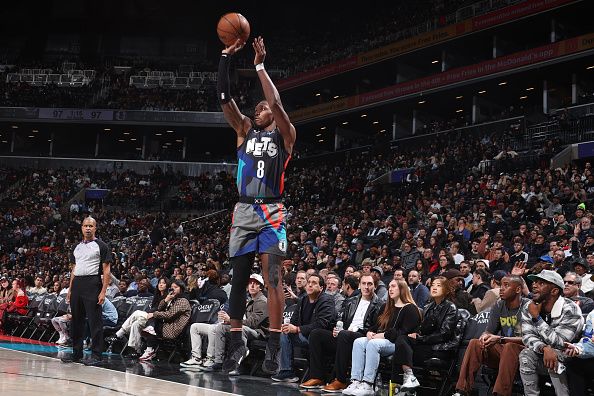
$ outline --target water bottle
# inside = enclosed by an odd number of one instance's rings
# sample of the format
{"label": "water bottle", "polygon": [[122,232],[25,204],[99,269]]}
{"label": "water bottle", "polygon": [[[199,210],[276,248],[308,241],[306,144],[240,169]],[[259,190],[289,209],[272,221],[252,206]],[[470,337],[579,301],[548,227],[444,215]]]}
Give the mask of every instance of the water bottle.
{"label": "water bottle", "polygon": [[286,325],[290,324],[290,322],[291,318],[285,317],[283,321],[284,324]]}
{"label": "water bottle", "polygon": [[343,330],[343,321],[340,321],[340,320],[336,322],[336,326],[335,327],[337,330],[339,332]]}
{"label": "water bottle", "polygon": [[218,315],[218,322],[219,324],[223,324],[224,323],[224,319],[221,317],[221,313],[225,311],[223,310],[225,309],[221,308]]}

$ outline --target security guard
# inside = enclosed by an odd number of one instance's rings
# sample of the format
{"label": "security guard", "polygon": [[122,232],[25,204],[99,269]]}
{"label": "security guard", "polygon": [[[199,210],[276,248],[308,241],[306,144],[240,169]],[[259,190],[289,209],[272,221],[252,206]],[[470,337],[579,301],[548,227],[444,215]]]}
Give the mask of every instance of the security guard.
{"label": "security guard", "polygon": [[110,281],[110,264],[112,260],[111,252],[107,244],[95,237],[96,229],[96,219],[88,217],[83,220],[82,227],[83,239],[75,248],[70,257],[74,265],[71,272],[70,285],[66,300],[70,302],[72,317],[71,327],[73,347],[73,354],[62,359],[63,363],[81,362],[83,355],[83,339],[85,328],[85,320],[89,321],[92,343],[92,357],[83,363],[87,365],[97,365],[101,363],[103,348],[103,336],[102,305],[105,300],[106,291]]}

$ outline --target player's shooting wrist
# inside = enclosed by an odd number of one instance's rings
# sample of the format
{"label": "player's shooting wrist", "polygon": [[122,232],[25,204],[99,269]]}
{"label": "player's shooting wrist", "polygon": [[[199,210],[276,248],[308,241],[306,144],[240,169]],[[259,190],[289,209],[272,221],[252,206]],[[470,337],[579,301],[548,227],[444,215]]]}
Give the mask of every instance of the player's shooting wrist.
{"label": "player's shooting wrist", "polygon": [[263,70],[265,69],[264,64],[263,62],[259,63],[255,65],[255,70],[258,71]]}

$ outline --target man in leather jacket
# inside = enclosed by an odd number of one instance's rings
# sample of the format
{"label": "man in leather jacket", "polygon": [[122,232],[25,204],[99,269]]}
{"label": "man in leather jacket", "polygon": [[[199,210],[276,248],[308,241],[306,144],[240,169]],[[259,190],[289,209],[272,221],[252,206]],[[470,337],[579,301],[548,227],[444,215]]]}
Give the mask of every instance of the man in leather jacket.
{"label": "man in leather jacket", "polygon": [[[360,278],[360,288],[361,294],[349,298],[344,302],[341,319],[344,328],[341,332],[335,328],[334,330],[316,329],[312,332],[309,339],[310,345],[310,379],[300,386],[307,389],[324,387],[324,392],[339,393],[347,387],[348,369],[352,355],[353,342],[360,337],[364,337],[369,327],[375,324],[383,304],[379,297],[375,293],[375,281],[373,276],[366,274]],[[335,353],[335,377],[334,381],[325,386],[324,375],[325,371],[323,365],[324,357]]]}

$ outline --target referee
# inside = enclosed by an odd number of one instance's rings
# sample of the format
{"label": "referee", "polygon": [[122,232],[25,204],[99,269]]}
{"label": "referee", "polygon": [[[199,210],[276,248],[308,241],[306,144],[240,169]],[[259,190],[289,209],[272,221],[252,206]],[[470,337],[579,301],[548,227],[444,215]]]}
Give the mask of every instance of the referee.
{"label": "referee", "polygon": [[110,282],[110,263],[112,259],[111,252],[107,244],[95,237],[96,229],[96,220],[90,216],[83,220],[82,227],[83,239],[72,252],[71,259],[74,263],[70,280],[70,287],[66,298],[70,303],[72,316],[71,327],[73,347],[73,354],[62,359],[63,363],[81,362],[83,355],[83,339],[86,321],[88,319],[92,341],[92,357],[84,362],[85,365],[97,365],[101,363],[103,348],[103,334],[102,305],[105,300],[106,290]]}

